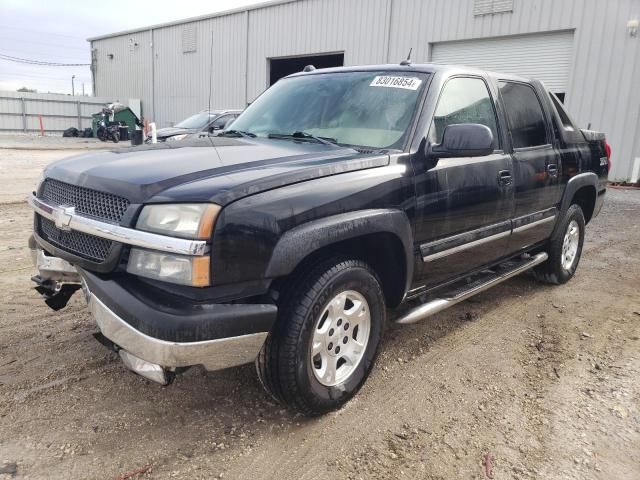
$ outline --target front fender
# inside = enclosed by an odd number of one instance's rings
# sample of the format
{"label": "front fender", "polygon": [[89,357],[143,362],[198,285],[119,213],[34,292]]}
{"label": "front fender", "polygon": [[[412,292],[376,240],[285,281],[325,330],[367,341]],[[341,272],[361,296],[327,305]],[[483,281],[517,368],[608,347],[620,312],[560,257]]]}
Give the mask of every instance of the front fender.
{"label": "front fender", "polygon": [[267,278],[276,278],[290,274],[302,260],[310,254],[324,247],[344,241],[367,235],[379,233],[389,233],[397,237],[403,245],[406,277],[405,291],[409,287],[413,274],[413,247],[412,240],[413,236],[409,219],[403,211],[391,209],[370,209],[334,215],[302,224],[284,233],[277,243],[267,267],[266,274]]}

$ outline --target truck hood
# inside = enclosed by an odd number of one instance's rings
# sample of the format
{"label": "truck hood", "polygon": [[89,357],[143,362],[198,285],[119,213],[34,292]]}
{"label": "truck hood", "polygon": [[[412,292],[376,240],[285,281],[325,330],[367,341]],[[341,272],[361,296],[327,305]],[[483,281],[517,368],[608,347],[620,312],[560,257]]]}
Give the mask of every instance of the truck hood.
{"label": "truck hood", "polygon": [[205,137],[152,145],[89,153],[54,162],[45,169],[44,176],[75,185],[112,193],[126,198],[133,203],[180,202],[213,202],[224,205],[239,198],[277,187],[343,172],[377,167],[389,164],[388,155],[359,152],[353,149],[336,146],[285,140],[254,138]]}
{"label": "truck hood", "polygon": [[156,134],[157,138],[166,138],[182,134],[187,134],[196,133],[202,129],[191,129],[175,127],[168,127],[157,130]]}

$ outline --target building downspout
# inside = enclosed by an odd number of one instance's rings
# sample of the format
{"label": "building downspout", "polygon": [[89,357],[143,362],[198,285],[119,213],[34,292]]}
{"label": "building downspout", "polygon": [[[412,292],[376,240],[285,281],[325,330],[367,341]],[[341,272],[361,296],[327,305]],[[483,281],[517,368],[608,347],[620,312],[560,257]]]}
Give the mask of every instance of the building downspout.
{"label": "building downspout", "polygon": [[156,103],[155,98],[155,48],[154,29],[150,29],[151,45],[151,119],[156,123],[155,113],[156,115],[155,107]]}
{"label": "building downspout", "polygon": [[91,65],[90,67],[92,79],[92,94],[94,97],[97,96],[96,87],[97,59],[97,53],[94,47],[94,41],[90,41],[90,47]]}
{"label": "building downspout", "polygon": [[392,26],[393,4],[393,0],[388,0],[388,21],[387,28],[386,51],[386,63],[391,63],[390,56],[390,52],[391,32]]}
{"label": "building downspout", "polygon": [[246,19],[246,28],[245,51],[245,73],[244,77],[245,83],[245,99],[243,108],[247,108],[245,107],[248,106],[248,81],[249,51],[249,10],[245,11]]}

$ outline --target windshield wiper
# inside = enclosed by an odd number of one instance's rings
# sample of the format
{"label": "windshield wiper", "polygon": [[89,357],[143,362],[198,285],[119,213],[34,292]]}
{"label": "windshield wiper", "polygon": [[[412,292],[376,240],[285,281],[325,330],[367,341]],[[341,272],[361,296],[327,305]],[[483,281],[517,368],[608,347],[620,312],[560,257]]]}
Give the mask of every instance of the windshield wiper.
{"label": "windshield wiper", "polygon": [[315,136],[307,132],[301,131],[297,131],[290,134],[276,133],[272,133],[268,134],[268,138],[280,139],[284,139],[291,138],[305,140],[312,140],[318,143],[328,145],[332,145],[337,144],[337,140],[335,138],[327,137],[323,137]]}
{"label": "windshield wiper", "polygon": [[232,129],[228,130],[225,130],[218,134],[218,136],[239,136],[245,138],[255,138],[256,136],[254,133],[248,132]]}

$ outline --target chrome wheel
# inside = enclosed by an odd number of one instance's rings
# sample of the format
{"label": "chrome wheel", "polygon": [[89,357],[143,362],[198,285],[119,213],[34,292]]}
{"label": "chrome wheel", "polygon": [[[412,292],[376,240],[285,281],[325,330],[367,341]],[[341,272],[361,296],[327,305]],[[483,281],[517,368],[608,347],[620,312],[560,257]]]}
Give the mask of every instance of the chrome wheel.
{"label": "chrome wheel", "polygon": [[572,220],[569,224],[565,233],[562,248],[562,254],[561,259],[562,267],[566,270],[570,270],[576,260],[580,239],[580,228],[576,220]]}
{"label": "chrome wheel", "polygon": [[347,380],[362,361],[368,342],[371,329],[371,315],[368,303],[362,294],[352,290],[346,290],[333,297],[315,323],[310,349],[311,367],[315,377],[321,384],[328,387],[337,385]]}

